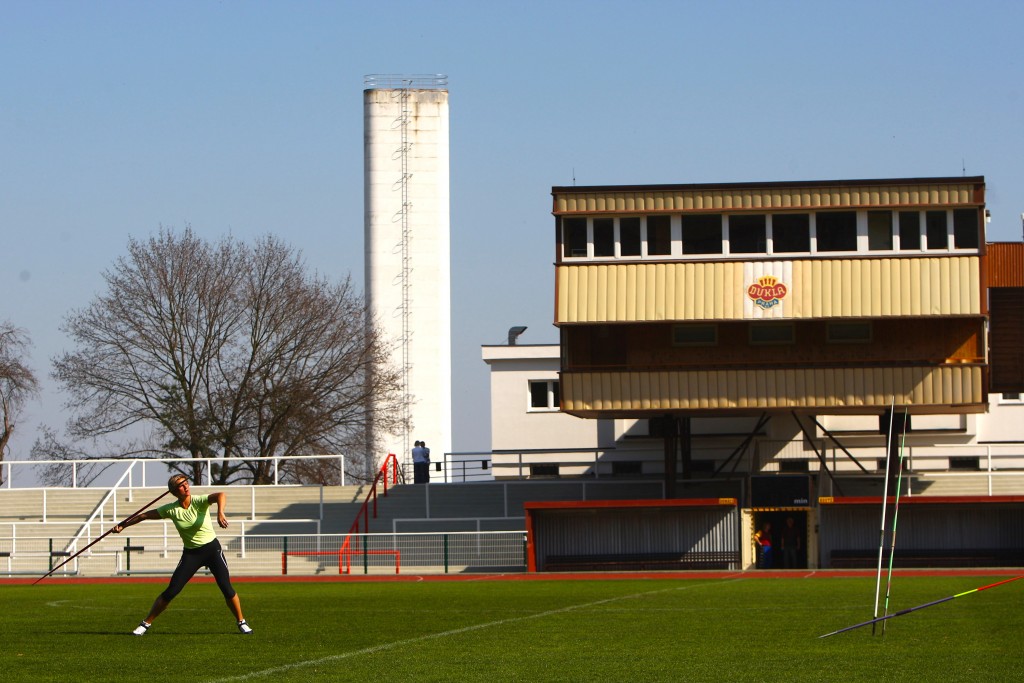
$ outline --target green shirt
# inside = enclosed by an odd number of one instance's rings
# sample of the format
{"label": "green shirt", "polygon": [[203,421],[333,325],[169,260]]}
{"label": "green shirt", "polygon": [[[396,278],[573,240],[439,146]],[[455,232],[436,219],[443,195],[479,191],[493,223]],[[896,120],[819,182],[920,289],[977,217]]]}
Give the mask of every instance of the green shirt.
{"label": "green shirt", "polygon": [[161,506],[157,510],[161,518],[172,520],[186,548],[198,548],[216,539],[209,512],[210,504],[209,495],[192,495],[189,507],[184,509],[179,501]]}

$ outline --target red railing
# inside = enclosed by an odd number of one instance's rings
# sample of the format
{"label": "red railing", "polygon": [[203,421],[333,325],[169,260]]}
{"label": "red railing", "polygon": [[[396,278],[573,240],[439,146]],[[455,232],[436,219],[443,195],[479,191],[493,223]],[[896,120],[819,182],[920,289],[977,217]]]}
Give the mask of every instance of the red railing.
{"label": "red railing", "polygon": [[[391,485],[398,483],[398,462],[395,454],[389,454],[385,459],[373,482],[370,490],[344,540],[338,551],[287,551],[287,544],[282,553],[282,575],[287,574],[287,556],[299,556],[338,555],[339,565],[339,573],[351,573],[351,555],[391,555],[395,557],[395,569],[397,574],[400,568],[400,556],[398,551],[376,550],[367,550],[365,541],[362,550],[352,548],[351,534],[369,533],[369,508],[372,499],[373,517],[377,518],[377,488],[380,483],[383,487],[383,495],[387,497],[390,473]],[[361,519],[363,523],[360,531],[360,524]]]}
{"label": "red railing", "polygon": [[370,503],[372,499],[373,517],[377,519],[377,492],[378,482],[383,484],[383,494],[386,498],[388,491],[389,471],[392,486],[398,483],[398,462],[395,454],[389,454],[385,459],[357,516],[349,530],[338,552],[339,556],[339,573],[351,573],[351,555],[388,554],[393,554],[395,558],[396,573],[398,573],[400,564],[397,552],[393,551],[369,551],[365,548],[360,550],[352,548],[351,534],[369,533],[369,515]]}

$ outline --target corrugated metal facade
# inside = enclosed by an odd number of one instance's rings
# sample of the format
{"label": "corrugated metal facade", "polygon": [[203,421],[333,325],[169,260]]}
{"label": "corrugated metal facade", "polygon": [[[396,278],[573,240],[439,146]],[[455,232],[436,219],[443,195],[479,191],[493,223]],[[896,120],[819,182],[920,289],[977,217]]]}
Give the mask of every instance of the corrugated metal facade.
{"label": "corrugated metal facade", "polygon": [[735,506],[727,508],[648,508],[609,510],[560,510],[555,513],[537,515],[533,521],[537,566],[542,567],[550,556],[628,555],[649,553],[734,552],[739,548],[739,511]]}
{"label": "corrugated metal facade", "polygon": [[1024,243],[989,243],[987,247],[987,271],[989,287],[1024,287]]}
{"label": "corrugated metal facade", "polygon": [[[648,262],[617,264],[560,265],[556,269],[557,310],[555,324],[689,320],[807,319],[812,318],[980,315],[982,306],[979,256],[913,258],[807,259],[786,261]],[[786,286],[787,292],[778,304],[767,309],[756,305],[748,295],[748,287],[767,274]]]}
{"label": "corrugated metal facade", "polygon": [[561,376],[562,407],[565,411],[580,415],[615,412],[638,413],[647,411],[794,408],[883,408],[891,404],[894,396],[897,404],[911,406],[955,406],[976,405],[979,411],[984,410],[986,399],[982,384],[983,370],[982,366],[965,364],[960,366],[849,368],[782,369],[639,372],[563,372]]}
{"label": "corrugated metal facade", "polygon": [[590,188],[575,192],[570,188],[561,188],[554,194],[554,214],[617,212],[727,211],[875,207],[963,206],[980,203],[976,195],[977,183],[965,178],[963,182],[911,183],[864,185],[809,185],[788,187],[779,185],[736,187],[681,187],[624,189]]}
{"label": "corrugated metal facade", "polygon": [[[951,551],[1009,549],[1024,549],[1024,525],[1020,524],[1021,512],[1020,507],[991,505],[922,505],[916,506],[902,505],[899,514],[899,541],[897,549],[910,550],[942,549]],[[819,543],[821,567],[830,567],[830,557],[833,550],[877,551],[879,544],[879,532],[881,521],[881,502],[877,505],[822,505],[820,509]]]}

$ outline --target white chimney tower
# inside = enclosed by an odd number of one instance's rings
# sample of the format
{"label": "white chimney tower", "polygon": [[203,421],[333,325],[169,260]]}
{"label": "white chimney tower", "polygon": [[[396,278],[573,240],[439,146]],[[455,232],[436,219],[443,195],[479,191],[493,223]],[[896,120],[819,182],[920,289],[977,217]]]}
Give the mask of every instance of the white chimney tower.
{"label": "white chimney tower", "polygon": [[365,294],[371,315],[383,329],[385,340],[393,344],[392,365],[402,373],[408,431],[397,435],[369,433],[368,454],[378,465],[388,453],[395,453],[411,481],[411,449],[415,441],[424,441],[431,450],[431,462],[440,462],[452,448],[450,220],[449,213],[449,127],[447,77],[440,75],[372,75],[364,79]]}

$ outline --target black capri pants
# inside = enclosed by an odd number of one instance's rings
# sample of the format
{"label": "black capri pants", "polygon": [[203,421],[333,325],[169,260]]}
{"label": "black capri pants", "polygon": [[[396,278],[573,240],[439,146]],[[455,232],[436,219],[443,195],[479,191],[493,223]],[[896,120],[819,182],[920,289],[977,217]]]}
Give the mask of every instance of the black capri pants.
{"label": "black capri pants", "polygon": [[219,540],[215,539],[210,542],[197,548],[184,548],[182,555],[167,588],[160,596],[169,603],[177,595],[200,568],[205,566],[211,571],[224,597],[229,600],[237,594],[231,584],[228,567]]}

